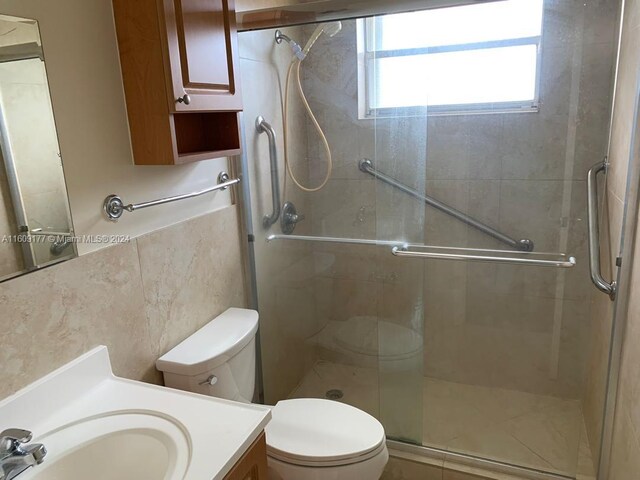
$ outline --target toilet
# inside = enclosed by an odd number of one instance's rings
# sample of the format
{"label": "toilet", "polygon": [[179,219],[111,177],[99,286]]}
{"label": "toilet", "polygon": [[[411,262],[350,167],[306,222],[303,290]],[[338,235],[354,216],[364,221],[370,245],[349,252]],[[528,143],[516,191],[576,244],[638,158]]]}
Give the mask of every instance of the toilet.
{"label": "toilet", "polygon": [[[279,401],[272,409],[272,419],[266,429],[269,480],[379,480],[388,459],[384,428],[380,422],[370,415],[352,406],[325,399],[303,398]],[[165,386],[249,404],[254,395],[256,358],[255,337],[258,327],[258,312],[249,309],[230,308],[156,361],[156,368],[164,373]]]}

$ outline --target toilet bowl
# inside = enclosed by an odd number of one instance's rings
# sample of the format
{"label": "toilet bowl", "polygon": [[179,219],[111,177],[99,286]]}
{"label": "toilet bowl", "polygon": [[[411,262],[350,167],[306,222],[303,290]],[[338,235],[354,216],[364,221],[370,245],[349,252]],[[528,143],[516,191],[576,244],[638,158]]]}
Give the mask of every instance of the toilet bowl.
{"label": "toilet bowl", "polygon": [[[279,401],[272,409],[272,418],[266,429],[269,480],[379,480],[388,459],[384,429],[380,422],[370,415],[352,406],[328,400],[306,398]],[[166,386],[217,397],[248,403],[253,399],[256,360],[255,337],[258,326],[258,313],[253,310],[230,308],[156,361],[156,367],[163,373]]]}
{"label": "toilet bowl", "polygon": [[354,407],[337,402],[321,399],[293,399],[279,402],[272,410],[273,421],[266,426],[267,444],[267,453],[269,457],[269,478],[273,480],[306,479],[322,480],[363,479],[378,479],[388,461],[388,457],[383,426],[368,414]]}

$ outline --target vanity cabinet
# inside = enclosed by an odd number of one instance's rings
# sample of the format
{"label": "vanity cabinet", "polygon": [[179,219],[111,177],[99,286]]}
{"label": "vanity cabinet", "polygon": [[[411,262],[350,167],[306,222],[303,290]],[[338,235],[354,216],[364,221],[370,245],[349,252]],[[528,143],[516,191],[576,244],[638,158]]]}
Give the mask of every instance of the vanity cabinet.
{"label": "vanity cabinet", "polygon": [[229,473],[225,476],[224,480],[267,480],[267,462],[266,439],[264,431],[260,436],[245,453]]}
{"label": "vanity cabinet", "polygon": [[238,75],[237,33],[235,22],[235,8],[233,0],[113,0],[114,15],[125,96],[135,164],[143,165],[169,165],[240,154],[240,126],[238,112],[243,110]]}

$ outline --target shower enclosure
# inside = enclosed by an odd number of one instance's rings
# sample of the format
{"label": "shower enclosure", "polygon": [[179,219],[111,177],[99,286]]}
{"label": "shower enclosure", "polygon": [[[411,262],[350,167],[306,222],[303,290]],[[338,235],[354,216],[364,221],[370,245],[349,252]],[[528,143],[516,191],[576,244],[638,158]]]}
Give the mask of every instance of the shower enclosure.
{"label": "shower enclosure", "polygon": [[[341,28],[329,26],[300,63],[301,86],[331,150],[333,165],[326,186],[312,193],[297,188],[286,173],[283,119],[287,72],[297,50],[290,41],[276,43],[276,30],[302,46],[317,28],[302,7],[297,15],[272,15],[268,11],[239,13],[246,25],[239,38],[244,97],[245,152],[243,161],[251,198],[246,198],[260,328],[263,401],[270,404],[291,397],[327,397],[352,404],[381,419],[393,447],[437,459],[454,459],[505,472],[525,472],[533,478],[593,476],[598,457],[602,412],[590,410],[590,385],[597,384],[588,365],[591,286],[588,266],[586,181],[589,168],[606,157],[617,42],[618,2],[515,0],[429,9],[434,2],[423,1],[425,10],[341,19]],[[329,165],[322,140],[295,86],[289,92],[287,113],[287,159],[295,176],[311,187],[323,183]]]}

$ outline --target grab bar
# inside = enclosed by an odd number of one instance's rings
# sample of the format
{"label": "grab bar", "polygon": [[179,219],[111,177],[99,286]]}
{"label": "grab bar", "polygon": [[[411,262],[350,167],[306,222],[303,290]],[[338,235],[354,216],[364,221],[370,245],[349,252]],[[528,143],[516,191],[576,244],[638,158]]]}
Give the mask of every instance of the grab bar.
{"label": "grab bar", "polygon": [[[546,267],[573,268],[576,264],[576,259],[572,256],[568,257],[564,254],[526,253],[532,257],[513,257],[505,256],[513,252],[496,250],[470,249],[465,249],[442,247],[420,246],[419,247],[435,250],[453,250],[453,252],[435,251],[412,251],[411,248],[416,246],[409,246],[395,247],[392,248],[392,254],[401,257],[410,257],[428,259],[455,260],[462,261],[470,261],[524,265]],[[554,259],[544,258],[544,257],[556,255],[560,258]],[[474,252],[470,254],[466,253],[461,253],[463,251]]]}
{"label": "grab bar", "polygon": [[531,240],[527,239],[516,240],[448,205],[432,197],[422,194],[417,191],[410,188],[391,177],[374,169],[371,159],[362,159],[359,163],[360,170],[371,175],[380,180],[418,199],[423,201],[428,205],[478,230],[519,251],[530,252],[534,250],[534,244]]}
{"label": "grab bar", "polygon": [[256,129],[259,134],[266,133],[268,138],[269,144],[270,165],[271,173],[272,205],[272,213],[263,217],[263,228],[268,228],[275,223],[279,218],[281,209],[280,204],[280,192],[277,150],[275,129],[261,116],[258,116],[256,120]]}
{"label": "grab bar", "polygon": [[120,196],[113,194],[106,197],[103,203],[103,209],[108,219],[115,222],[120,218],[125,211],[130,212],[154,206],[191,198],[199,196],[212,192],[226,189],[241,182],[240,178],[230,179],[229,175],[225,172],[221,172],[218,176],[218,183],[216,186],[190,193],[173,196],[136,204],[127,204],[126,206]]}
{"label": "grab bar", "polygon": [[[575,257],[560,253],[549,253],[527,252],[520,253],[503,250],[478,249],[455,247],[447,247],[411,244],[400,241],[313,236],[273,234],[267,237],[267,243],[279,240],[344,244],[392,247],[390,251],[394,256],[428,259],[453,260],[464,260],[482,262],[548,267],[571,268],[576,265]],[[416,251],[416,249],[427,249],[431,251]],[[509,255],[520,255],[515,257]]]}
{"label": "grab bar", "polygon": [[597,288],[614,300],[616,293],[616,281],[608,282],[603,278],[601,273],[600,254],[599,228],[598,209],[597,175],[606,172],[608,164],[604,160],[593,166],[588,172],[587,183],[588,205],[588,235],[590,272],[592,281]]}

